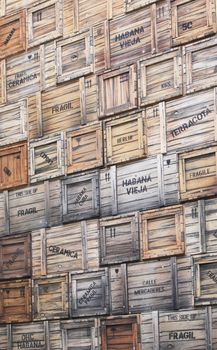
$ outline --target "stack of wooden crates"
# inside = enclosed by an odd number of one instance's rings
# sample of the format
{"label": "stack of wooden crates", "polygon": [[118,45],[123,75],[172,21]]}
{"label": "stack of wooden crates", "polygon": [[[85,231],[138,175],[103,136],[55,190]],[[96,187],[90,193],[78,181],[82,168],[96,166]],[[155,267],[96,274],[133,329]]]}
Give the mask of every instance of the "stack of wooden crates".
{"label": "stack of wooden crates", "polygon": [[211,0],[0,0],[0,237],[0,350],[36,349],[51,350],[217,350],[217,33],[217,1]]}

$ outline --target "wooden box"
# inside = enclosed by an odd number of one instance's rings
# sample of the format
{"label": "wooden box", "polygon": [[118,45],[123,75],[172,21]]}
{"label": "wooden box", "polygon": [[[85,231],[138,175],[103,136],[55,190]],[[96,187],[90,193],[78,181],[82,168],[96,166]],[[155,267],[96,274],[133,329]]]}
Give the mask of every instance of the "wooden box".
{"label": "wooden box", "polygon": [[58,0],[48,0],[28,9],[27,13],[28,27],[28,47],[36,46],[47,41],[49,41],[59,37],[62,35],[62,3]]}
{"label": "wooden box", "polygon": [[161,209],[157,209],[152,211],[148,211],[140,213],[140,238],[141,258],[146,260],[146,259],[183,254],[185,249],[184,244],[184,229],[183,206],[175,206]]}
{"label": "wooden box", "polygon": [[124,0],[125,11],[126,13],[129,12],[136,10],[137,10],[150,4],[153,3],[157,2],[159,0]]}
{"label": "wooden box", "polygon": [[27,279],[21,280],[16,280],[8,282],[0,282],[0,292],[1,296],[0,301],[0,323],[6,323],[27,322],[31,321],[31,280]]}
{"label": "wooden box", "polygon": [[60,324],[62,339],[62,350],[69,350],[75,348],[75,349],[84,350],[88,349],[95,350],[99,350],[99,340],[98,319],[88,319],[64,321],[61,321],[61,326]]}
{"label": "wooden box", "polygon": [[32,50],[7,59],[7,61],[5,60],[1,61],[0,76],[0,82],[1,86],[0,91],[0,103],[17,102],[17,101],[35,93],[40,90],[42,77],[41,74],[41,65],[42,53],[39,47]]}
{"label": "wooden box", "polygon": [[217,150],[217,146],[201,149],[190,152],[179,154],[179,165],[180,187],[180,192],[181,200],[187,200],[202,197],[208,196],[216,194],[217,190],[217,163],[216,165],[217,159],[216,154]]}
{"label": "wooden box", "polygon": [[49,278],[33,279],[33,320],[53,319],[68,318],[68,276],[59,274],[58,277],[54,276],[49,276]]}
{"label": "wooden box", "polygon": [[11,326],[9,325],[0,325],[0,346],[1,350],[8,350],[8,339]]}
{"label": "wooden box", "polygon": [[111,166],[100,171],[100,212],[102,216],[106,216],[130,212],[138,210],[145,210],[165,205],[177,204],[179,199],[177,159],[177,155],[173,153],[164,156],[160,155],[152,157],[129,164],[118,166]]}
{"label": "wooden box", "polygon": [[0,0],[0,16],[4,16],[10,14],[12,13],[10,12],[18,11],[22,9],[27,7],[35,5],[33,4],[39,1],[37,0],[28,0],[28,5],[26,2],[25,5],[23,0],[16,0],[14,3],[14,0]]}
{"label": "wooden box", "polygon": [[27,148],[27,143],[20,143],[7,146],[0,148],[0,159],[1,163],[0,172],[0,190],[8,189],[13,187],[17,187],[28,184],[28,171]]}
{"label": "wooden box", "polygon": [[126,216],[110,217],[104,218],[100,220],[100,261],[102,265],[126,262],[129,261],[134,261],[139,259],[139,245],[138,218],[137,214],[133,214]]}
{"label": "wooden box", "polygon": [[[106,29],[104,33],[105,39],[106,54],[105,61],[106,68],[115,67],[119,67],[127,63],[134,62],[141,58],[147,58],[154,54],[168,51],[171,47],[171,27],[170,4],[169,0],[160,0],[155,4],[151,4],[138,10],[110,20],[107,25],[108,29]],[[109,43],[107,38],[109,32]]]}
{"label": "wooden box", "polygon": [[194,280],[194,306],[203,305],[210,305],[217,304],[217,293],[216,289],[217,273],[217,256],[214,252],[206,255],[197,256],[193,258]]}
{"label": "wooden box", "polygon": [[60,83],[86,75],[90,74],[93,70],[93,37],[91,31],[88,31],[60,41],[57,41],[56,45],[57,55],[57,82]]}
{"label": "wooden box", "polygon": [[64,134],[62,133],[52,137],[39,139],[34,141],[30,142],[29,147],[30,171],[30,181],[31,183],[59,176],[64,175],[65,171],[65,160],[64,162],[65,155]]}
{"label": "wooden box", "polygon": [[216,4],[215,0],[199,0],[195,2],[194,0],[176,0],[171,2],[172,18],[172,29],[173,45],[178,45],[182,44],[201,38],[211,35],[216,33]]}
{"label": "wooden box", "polygon": [[108,283],[108,273],[107,269],[102,269],[81,274],[70,274],[70,301],[71,299],[70,313],[71,317],[78,317],[93,316],[107,314],[109,311],[109,306]]}
{"label": "wooden box", "polygon": [[217,40],[215,37],[212,39],[206,39],[202,41],[195,43],[189,45],[184,48],[185,80],[185,93],[189,94],[195,91],[203,90],[213,86],[217,86],[217,61],[216,57],[217,53]]}
{"label": "wooden box", "polygon": [[105,158],[105,163],[108,165],[145,157],[147,153],[146,144],[146,127],[144,111],[121,118],[118,117],[104,122],[104,130],[105,152],[104,150]]}
{"label": "wooden box", "polygon": [[9,222],[8,207],[7,192],[5,191],[1,193],[0,194],[0,237],[3,236],[5,236],[9,234]]}
{"label": "wooden box", "polygon": [[109,283],[110,305],[110,314],[115,315],[119,315],[128,314],[128,292],[126,287],[127,283],[127,271],[126,264],[120,264],[122,265],[117,265],[109,266]]}
{"label": "wooden box", "polygon": [[23,11],[18,13],[17,13],[0,19],[0,60],[12,55],[16,54],[20,52],[25,51],[26,45],[26,33],[25,29],[26,21],[25,12]]}
{"label": "wooden box", "polygon": [[60,224],[61,220],[61,210],[60,185],[59,181],[51,181],[49,182],[40,183],[37,185],[33,185],[20,190],[16,190],[10,191],[5,200],[7,205],[8,209],[6,213],[9,217],[10,223],[10,234],[26,232],[51,225],[56,225]]}
{"label": "wooden box", "polygon": [[68,129],[74,127],[78,127],[82,124],[85,124],[97,120],[97,106],[96,76],[90,75],[91,76],[81,78],[68,84],[61,85],[56,88],[41,92],[33,99],[30,112],[29,110],[29,118],[30,138],[36,138],[42,136],[48,136]]}
{"label": "wooden box", "polygon": [[155,350],[166,349],[172,349],[176,350],[183,349],[187,350],[198,349],[212,349],[212,330],[214,335],[215,326],[212,322],[212,312],[211,308],[204,308],[197,310],[189,310],[165,312],[159,312],[145,313],[141,315],[141,337],[142,349],[146,350],[157,349]]}
{"label": "wooden box", "polygon": [[91,172],[82,173],[78,175],[73,175],[68,177],[62,181],[62,196],[63,206],[63,222],[77,221],[80,220],[96,217],[99,215],[99,178],[98,171],[89,171]]}
{"label": "wooden box", "polygon": [[101,319],[100,323],[101,329],[102,346],[102,350],[110,350],[127,349],[140,350],[140,318],[138,314],[134,316],[118,317],[110,317],[105,319]]}
{"label": "wooden box", "polygon": [[139,105],[143,106],[157,102],[163,100],[171,99],[182,94],[182,56],[181,49],[177,49],[172,51],[148,60],[143,60],[139,62],[138,67],[140,79],[139,80]]}
{"label": "wooden box", "polygon": [[7,238],[0,239],[0,258],[1,256],[0,265],[0,279],[21,278],[31,276],[31,252],[30,237],[30,234],[20,235]]}
{"label": "wooden box", "polygon": [[113,71],[109,71],[99,76],[98,84],[99,86],[99,119],[107,116],[116,114],[133,109],[137,107],[137,83],[136,65],[131,65]]}
{"label": "wooden box", "polygon": [[213,253],[217,251],[217,244],[216,223],[217,219],[215,214],[217,209],[217,198],[213,198],[209,199],[199,199],[201,200],[185,203],[184,207],[185,217],[185,232],[186,254],[189,255],[204,253]]}
{"label": "wooden box", "polygon": [[67,162],[67,172],[68,174],[93,168],[103,165],[103,142],[102,127],[101,123],[96,123],[92,124],[88,124],[88,126],[83,126],[67,132],[66,134],[67,148],[66,152]]}
{"label": "wooden box", "polygon": [[77,272],[83,271],[99,267],[99,246],[98,239],[99,233],[98,220],[88,220],[69,224],[62,226],[58,226],[47,229],[43,229],[32,232],[32,272],[33,276],[52,275],[58,273],[66,273],[70,271]]}
{"label": "wooden box", "polygon": [[27,100],[20,100],[22,101],[8,105],[0,107],[0,121],[1,125],[0,136],[0,145],[2,145],[20,141],[27,138]]}

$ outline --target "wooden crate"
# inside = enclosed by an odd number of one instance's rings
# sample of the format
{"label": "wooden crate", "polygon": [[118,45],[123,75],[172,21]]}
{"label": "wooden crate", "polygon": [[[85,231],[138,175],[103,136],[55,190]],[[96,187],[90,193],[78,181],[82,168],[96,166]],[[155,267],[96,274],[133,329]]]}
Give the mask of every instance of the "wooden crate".
{"label": "wooden crate", "polygon": [[60,224],[61,220],[61,210],[60,185],[59,181],[52,181],[48,182],[40,183],[39,184],[30,186],[20,190],[13,190],[6,194],[5,203],[7,209],[5,214],[9,217],[10,225],[10,234],[21,233],[26,232],[51,225],[51,226]]}
{"label": "wooden crate", "polygon": [[127,13],[132,11],[137,10],[150,4],[153,3],[157,2],[159,0],[124,0],[124,2],[125,12]]}
{"label": "wooden crate", "polygon": [[145,260],[147,259],[182,254],[184,253],[184,229],[183,206],[175,206],[161,209],[157,209],[152,211],[148,211],[140,213],[140,238],[141,258]]}
{"label": "wooden crate", "polygon": [[9,325],[0,325],[0,348],[3,350],[8,350],[8,340],[10,329],[11,326]]}
{"label": "wooden crate", "polygon": [[69,284],[70,292],[70,299],[71,303],[70,310],[70,317],[81,317],[101,315],[108,314],[109,310],[108,280],[108,269],[101,269],[99,270],[81,274],[70,274],[70,280]]}
{"label": "wooden crate", "polygon": [[13,13],[11,12],[22,10],[22,9],[27,7],[32,6],[37,2],[39,1],[37,0],[28,0],[28,5],[26,2],[25,5],[23,0],[15,0],[17,1],[11,0],[0,0],[0,16],[4,16]]}
{"label": "wooden crate", "polygon": [[31,252],[30,237],[31,236],[28,234],[16,236],[0,239],[0,258],[1,256],[0,265],[0,279],[21,278],[31,276]]}
{"label": "wooden crate", "polygon": [[26,322],[31,321],[31,279],[24,279],[22,280],[16,280],[8,282],[0,282],[0,292],[1,296],[0,301],[0,323],[13,323]]}
{"label": "wooden crate", "polygon": [[47,229],[43,229],[32,232],[32,274],[36,277],[46,275],[51,275],[57,273],[66,273],[70,271],[79,272],[99,267],[99,245],[98,241],[99,231],[99,227],[98,220],[88,220],[69,224],[62,226],[58,226]]}
{"label": "wooden crate", "polygon": [[81,78],[68,84],[61,85],[56,88],[47,90],[37,94],[35,98],[31,101],[31,111],[29,111],[29,118],[30,138],[33,139],[42,136],[48,136],[68,129],[74,127],[78,127],[82,124],[85,124],[97,120],[97,105],[96,77],[90,74],[90,76]]}
{"label": "wooden crate", "polygon": [[87,31],[66,39],[61,40],[56,42],[57,58],[57,82],[60,83],[73,79],[87,75],[93,72],[93,40],[92,31]]}
{"label": "wooden crate", "polygon": [[126,262],[129,261],[135,261],[139,259],[139,243],[138,220],[138,216],[135,212],[135,214],[104,218],[100,220],[100,261],[102,265]]}
{"label": "wooden crate", "polygon": [[2,147],[0,149],[0,159],[1,163],[0,172],[0,190],[2,190],[17,187],[28,184],[28,168],[27,147],[27,143],[25,142],[20,143]]}
{"label": "wooden crate", "polygon": [[118,166],[111,166],[100,171],[100,212],[102,216],[106,216],[131,212],[134,210],[145,210],[165,205],[177,204],[179,200],[177,161],[177,155],[175,153],[162,156],[160,155],[152,157],[129,164]]}
{"label": "wooden crate", "polygon": [[9,234],[9,222],[8,207],[7,192],[5,191],[1,193],[0,194],[0,237],[5,236]]}
{"label": "wooden crate", "polygon": [[64,175],[65,171],[65,146],[64,142],[65,142],[63,133],[51,137],[43,138],[30,142],[29,147],[29,155],[30,163],[29,165],[30,169],[29,174],[30,172],[30,182],[32,183],[59,176]]}
{"label": "wooden crate", "polygon": [[[159,146],[162,153],[192,149],[192,148],[206,146],[213,143],[217,140],[216,117],[216,101],[217,91],[216,88],[184,97],[171,101],[163,102],[156,106],[148,108],[146,113],[147,119],[147,132],[148,146],[151,152],[159,150]],[[156,127],[152,129],[152,125],[156,125]]]}
{"label": "wooden crate", "polygon": [[141,337],[142,349],[146,350],[157,349],[155,350],[166,349],[172,349],[176,350],[181,349],[189,350],[194,349],[214,349],[212,346],[212,326],[214,331],[215,327],[212,323],[212,312],[211,308],[203,308],[198,310],[189,310],[165,312],[161,312],[155,311],[151,313],[145,313],[141,315]]}
{"label": "wooden crate", "polygon": [[[185,83],[184,85],[186,94],[192,93],[192,92],[206,89],[217,85],[217,68],[216,70],[217,64],[216,56],[217,54],[217,40],[215,37],[212,39],[206,39],[199,42],[188,45],[184,48],[183,52],[184,56],[185,72],[184,79],[185,77]],[[207,62],[209,62],[209,66],[207,68]]]}
{"label": "wooden crate", "polygon": [[193,257],[194,282],[194,306],[203,305],[212,305],[217,304],[216,282],[217,280],[217,256],[214,252],[209,254]]}
{"label": "wooden crate", "polygon": [[108,165],[145,157],[147,153],[146,144],[147,142],[146,137],[146,133],[145,112],[143,111],[128,116],[123,118],[118,117],[114,119],[106,120],[104,123],[104,138],[105,148],[104,152],[105,156],[105,163]]}
{"label": "wooden crate", "polygon": [[47,278],[34,279],[32,284],[33,292],[33,321],[47,319],[59,319],[68,317],[68,275],[59,274],[58,277],[54,276],[50,276]]}
{"label": "wooden crate", "polygon": [[109,266],[109,283],[110,305],[110,314],[114,315],[118,314],[119,315],[127,314],[128,312],[128,297],[126,285],[127,283],[127,273],[126,264],[123,264],[119,265]]}
{"label": "wooden crate", "polygon": [[82,350],[90,349],[93,350],[99,350],[99,339],[98,320],[89,318],[88,319],[76,320],[65,321],[61,321],[60,325],[62,340],[62,350],[69,350],[75,348]]}
{"label": "wooden crate", "polygon": [[141,60],[138,64],[138,69],[140,78],[139,81],[139,105],[143,106],[154,103],[160,101],[164,101],[182,95],[182,89],[183,85],[182,78],[182,53],[180,48],[172,51],[148,60]]}
{"label": "wooden crate", "polygon": [[128,349],[141,350],[140,343],[140,318],[138,314],[134,316],[126,316],[111,318],[101,319],[100,323],[102,343],[102,350],[109,350]]}
{"label": "wooden crate", "polygon": [[73,175],[68,177],[62,181],[62,196],[63,208],[63,222],[77,221],[80,220],[96,217],[99,215],[99,178],[98,171],[89,171],[91,172],[82,173],[78,175]]}
{"label": "wooden crate", "polygon": [[217,146],[201,149],[190,152],[179,154],[179,166],[180,188],[180,192],[181,200],[186,200],[199,198],[216,194],[217,188],[216,186],[217,182],[216,176],[217,170],[216,158]]}
{"label": "wooden crate", "polygon": [[98,92],[99,90],[99,119],[107,116],[116,114],[133,109],[137,107],[137,86],[136,81],[137,77],[136,70],[136,64],[120,68],[113,71],[109,71],[99,76],[98,84],[99,86]]}
{"label": "wooden crate", "polygon": [[62,24],[62,3],[58,0],[48,0],[28,9],[27,13],[28,29],[28,47],[32,47],[40,44],[57,38],[61,36],[63,31]]}
{"label": "wooden crate", "polygon": [[66,152],[67,162],[67,174],[90,169],[103,165],[103,145],[102,124],[97,122],[98,123],[88,124],[88,126],[83,126],[72,130],[67,132],[66,135],[67,148]]}
{"label": "wooden crate", "polygon": [[1,18],[0,21],[0,59],[3,59],[9,56],[16,54],[20,52],[25,51],[26,45],[26,29],[25,31],[26,20],[25,11],[21,11],[21,12],[5,17]]}
{"label": "wooden crate", "polygon": [[27,100],[21,100],[21,101],[11,104],[0,107],[0,121],[1,125],[0,136],[0,145],[2,145],[17,142],[23,140],[27,138]]}
{"label": "wooden crate", "polygon": [[193,0],[176,0],[171,2],[172,18],[172,31],[173,45],[178,45],[182,44],[201,38],[211,35],[216,33],[216,2],[213,0],[199,0],[196,2]]}
{"label": "wooden crate", "polygon": [[209,199],[199,199],[201,200],[185,203],[184,207],[185,217],[185,232],[186,254],[189,255],[204,253],[213,253],[217,251],[217,243],[216,224],[216,220],[217,200],[216,198]]}

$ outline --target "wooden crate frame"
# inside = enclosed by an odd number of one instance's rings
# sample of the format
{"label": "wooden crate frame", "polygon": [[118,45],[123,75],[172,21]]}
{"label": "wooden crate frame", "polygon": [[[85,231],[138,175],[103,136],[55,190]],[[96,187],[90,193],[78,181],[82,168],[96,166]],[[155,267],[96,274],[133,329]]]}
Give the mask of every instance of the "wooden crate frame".
{"label": "wooden crate frame", "polygon": [[[136,10],[137,10],[150,4],[152,4],[158,1],[160,0],[158,0],[124,0],[124,4],[125,12],[126,13]],[[133,4],[131,4],[132,1],[135,3]]]}

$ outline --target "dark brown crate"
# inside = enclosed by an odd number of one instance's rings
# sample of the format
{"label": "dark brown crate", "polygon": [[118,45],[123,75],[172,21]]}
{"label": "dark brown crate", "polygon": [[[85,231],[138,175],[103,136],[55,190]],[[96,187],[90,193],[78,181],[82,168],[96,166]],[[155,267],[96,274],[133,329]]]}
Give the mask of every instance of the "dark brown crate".
{"label": "dark brown crate", "polygon": [[49,0],[27,9],[29,10],[27,12],[28,32],[28,47],[36,46],[47,41],[55,39],[61,36],[63,31],[62,24],[62,3],[58,0]]}
{"label": "dark brown crate", "polygon": [[146,313],[141,315],[141,339],[143,350],[149,350],[153,349],[157,350],[164,349],[172,349],[176,350],[183,349],[187,350],[196,349],[214,349],[214,336],[216,328],[215,324],[211,322],[214,321],[214,311],[210,308],[201,308],[203,309],[195,310],[174,311],[168,312],[158,312]]}
{"label": "dark brown crate", "polygon": [[214,252],[206,255],[197,256],[193,258],[194,280],[194,306],[203,305],[212,305],[217,304],[217,294],[216,290],[217,276],[217,256]]}
{"label": "dark brown crate", "polygon": [[98,167],[103,165],[103,145],[102,124],[97,122],[98,123],[89,124],[66,132],[66,137],[67,147],[66,151],[67,165],[67,172],[68,174],[86,170]]}
{"label": "dark brown crate", "polygon": [[147,153],[146,126],[145,117],[145,113],[144,111],[122,118],[119,117],[104,121],[104,145],[105,163],[108,165],[119,163],[131,160],[145,157]]}
{"label": "dark brown crate", "polygon": [[0,18],[0,59],[3,59],[9,56],[16,54],[20,52],[25,51],[26,45],[26,14],[24,10],[20,12],[6,17]]}
{"label": "dark brown crate", "polygon": [[99,215],[99,176],[98,171],[90,171],[76,175],[68,176],[66,179],[62,180],[62,186],[63,218],[63,222],[77,221],[80,220],[96,217]]}
{"label": "dark brown crate", "polygon": [[216,174],[217,170],[217,159],[216,154],[217,150],[217,146],[213,146],[181,154],[179,154],[179,166],[180,188],[180,192],[181,200],[186,200],[199,198],[216,194],[217,188],[216,186],[217,182]]}
{"label": "dark brown crate", "polygon": [[136,81],[137,77],[136,68],[136,64],[130,66],[124,67],[113,71],[109,71],[99,76],[98,80],[99,102],[99,119],[107,116],[116,114],[133,109],[137,107],[137,86]]}
{"label": "dark brown crate", "polygon": [[65,273],[70,271],[79,272],[99,267],[99,245],[98,241],[99,231],[99,226],[97,218],[96,220],[91,220],[68,224],[63,226],[58,226],[51,228],[38,230],[32,232],[32,273],[34,277],[59,273]]}
{"label": "dark brown crate", "polygon": [[156,210],[140,213],[140,237],[141,259],[147,260],[146,259],[183,254],[185,249],[184,244],[184,229],[183,206],[175,206]]}
{"label": "dark brown crate", "polygon": [[55,319],[68,318],[68,275],[63,275],[59,274],[58,277],[54,276],[49,276],[49,278],[33,279],[33,320]]}
{"label": "dark brown crate", "polygon": [[101,319],[100,326],[101,324],[102,350],[108,350],[129,349],[140,350],[140,341],[139,337],[140,331],[140,319],[139,315],[137,316],[116,317],[111,318]]}
{"label": "dark brown crate", "polygon": [[216,33],[216,2],[213,0],[199,0],[195,2],[194,0],[176,0],[171,2],[172,18],[172,29],[173,45],[178,45],[211,35]]}
{"label": "dark brown crate", "polygon": [[70,274],[70,280],[69,284],[70,292],[70,302],[71,300],[70,313],[71,317],[80,317],[100,315],[108,314],[109,310],[109,305],[108,282],[108,269],[101,269],[99,270],[81,274]]}
{"label": "dark brown crate", "polygon": [[2,190],[17,187],[28,184],[28,168],[27,147],[27,143],[21,143],[15,144],[0,148],[0,159],[1,163],[0,168],[0,190]]}
{"label": "dark brown crate", "polygon": [[87,75],[93,72],[93,40],[92,31],[88,31],[60,41],[57,41],[56,45],[57,61],[57,82],[60,83],[86,75]]}
{"label": "dark brown crate", "polygon": [[7,282],[0,282],[0,292],[1,296],[0,301],[0,323],[11,323],[26,322],[31,321],[31,279],[24,279],[22,280],[18,280]]}
{"label": "dark brown crate", "polygon": [[100,260],[102,265],[112,264],[138,260],[139,258],[138,219],[138,214],[132,214],[134,215],[110,217],[104,218],[100,220]]}
{"label": "dark brown crate", "polygon": [[30,181],[31,183],[40,181],[55,177],[57,177],[65,174],[65,143],[64,135],[63,133],[56,135],[51,137],[47,138],[38,139],[30,142],[29,146],[30,172],[29,170],[30,176]]}
{"label": "dark brown crate", "polygon": [[30,235],[26,234],[17,236],[0,239],[0,279],[21,278],[31,276],[31,252]]}

